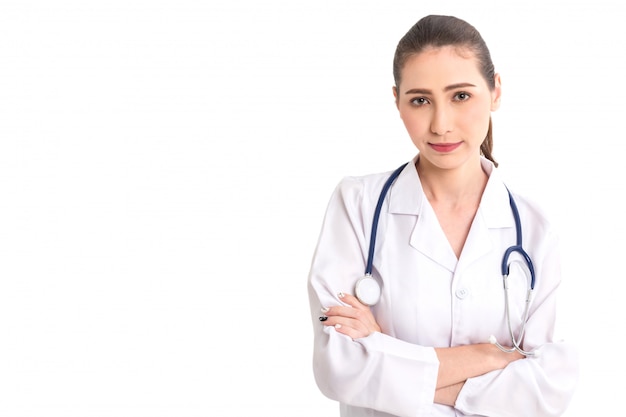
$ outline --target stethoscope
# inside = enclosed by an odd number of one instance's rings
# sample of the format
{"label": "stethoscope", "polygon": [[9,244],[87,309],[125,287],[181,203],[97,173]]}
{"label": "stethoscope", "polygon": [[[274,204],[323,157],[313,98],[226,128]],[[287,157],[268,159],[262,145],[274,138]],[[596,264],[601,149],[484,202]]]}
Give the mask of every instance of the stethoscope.
{"label": "stethoscope", "polygon": [[[508,349],[499,343],[493,335],[488,340],[504,352],[512,352],[517,351],[526,356],[536,355],[536,351],[525,351],[520,346],[523,339],[530,306],[535,285],[535,273],[532,260],[522,246],[522,231],[519,211],[511,193],[507,189],[511,208],[515,222],[516,234],[516,244],[508,248],[504,253],[501,265],[503,280],[505,303],[505,311],[512,347]],[[355,294],[361,303],[368,306],[373,306],[380,300],[381,292],[381,287],[376,279],[372,275],[374,253],[378,223],[384,200],[389,189],[408,163],[407,162],[395,170],[386,181],[381,191],[374,214],[371,233],[367,262],[364,276],[357,281],[355,288]],[[510,266],[515,263],[520,264],[527,277],[528,285],[522,323],[518,337],[514,335],[510,317],[508,276],[509,278]],[[510,256],[514,253],[518,253],[524,261],[517,259],[509,261]]]}

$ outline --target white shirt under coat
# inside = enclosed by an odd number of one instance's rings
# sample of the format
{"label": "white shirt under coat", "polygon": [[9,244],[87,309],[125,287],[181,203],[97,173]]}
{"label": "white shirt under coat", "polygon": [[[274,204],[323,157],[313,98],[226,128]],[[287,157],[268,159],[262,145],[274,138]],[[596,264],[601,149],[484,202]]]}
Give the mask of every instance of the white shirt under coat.
{"label": "white shirt under coat", "polygon": [[[566,342],[553,340],[557,292],[561,277],[558,239],[540,208],[524,197],[513,193],[521,217],[524,248],[532,259],[536,274],[535,294],[523,343],[524,350],[540,349],[540,356],[514,361],[504,369],[466,380],[454,408],[433,403],[439,363],[434,348],[487,342],[492,334],[504,345],[511,345],[505,317],[501,264],[504,251],[516,242],[515,224],[506,188],[493,164],[483,157],[482,166],[489,178],[460,258],[456,257],[422,188],[414,163],[409,163],[389,190],[379,220],[373,274],[382,281],[382,299],[372,310],[382,331],[354,340],[319,322],[322,307],[342,304],[337,295],[341,292],[353,294],[356,281],[363,276],[368,252],[372,220],[380,191],[391,172],[344,178],[338,185],[329,202],[311,267],[308,284],[314,333],[314,376],[322,394],[339,402],[342,417],[423,416],[560,416],[569,404],[578,379],[577,350]],[[509,279],[511,316],[515,333],[519,329],[528,281],[520,271],[512,271]]]}

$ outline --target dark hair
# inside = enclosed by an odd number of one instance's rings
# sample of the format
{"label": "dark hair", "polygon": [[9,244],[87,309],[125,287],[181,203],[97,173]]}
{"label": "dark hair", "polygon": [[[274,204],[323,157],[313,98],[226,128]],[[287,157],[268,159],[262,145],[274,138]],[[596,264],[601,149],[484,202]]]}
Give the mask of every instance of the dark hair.
{"label": "dark hair", "polygon": [[[480,34],[473,26],[461,19],[452,16],[430,15],[419,20],[402,38],[399,42],[396,49],[393,62],[393,73],[396,89],[398,89],[401,81],[401,71],[409,58],[420,53],[428,48],[435,48],[447,46],[454,46],[460,48],[466,48],[474,54],[479,64],[479,69],[491,90],[495,89],[495,70],[488,47]],[[493,142],[492,123],[490,117],[488,132],[481,146],[481,153],[488,159],[498,166],[492,155]]]}

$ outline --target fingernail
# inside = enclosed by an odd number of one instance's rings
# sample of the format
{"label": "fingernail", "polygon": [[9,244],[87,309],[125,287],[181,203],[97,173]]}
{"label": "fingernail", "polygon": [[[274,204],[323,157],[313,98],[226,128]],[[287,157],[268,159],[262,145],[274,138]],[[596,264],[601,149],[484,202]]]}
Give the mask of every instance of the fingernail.
{"label": "fingernail", "polygon": [[338,293],[338,297],[341,298],[345,297],[344,296],[344,294],[345,293],[342,292]]}
{"label": "fingernail", "polygon": [[329,310],[330,309],[326,307],[322,307],[321,310],[322,313],[327,313]]}
{"label": "fingernail", "polygon": [[341,328],[342,327],[341,324],[337,323],[334,327],[337,329]]}
{"label": "fingernail", "polygon": [[318,318],[320,319],[318,320],[322,321],[322,322],[327,320],[329,318],[325,316],[322,316]]}

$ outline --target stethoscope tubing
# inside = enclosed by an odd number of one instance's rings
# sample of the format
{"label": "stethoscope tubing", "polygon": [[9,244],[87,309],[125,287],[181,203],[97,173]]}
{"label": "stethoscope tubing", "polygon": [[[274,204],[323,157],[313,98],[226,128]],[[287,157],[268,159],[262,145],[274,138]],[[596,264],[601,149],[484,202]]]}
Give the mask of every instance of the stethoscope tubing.
{"label": "stethoscope tubing", "polygon": [[535,284],[535,273],[533,263],[530,257],[522,246],[523,235],[522,234],[521,220],[517,206],[517,205],[511,193],[507,188],[511,210],[514,217],[516,232],[516,245],[507,248],[504,254],[501,266],[501,270],[503,277],[508,276],[509,270],[509,263],[508,261],[511,254],[515,252],[520,254],[524,258],[530,273],[530,288],[534,290]]}
{"label": "stethoscope tubing", "polygon": [[[512,346],[511,348],[506,348],[499,343],[493,335],[489,341],[501,350],[508,353],[516,351],[526,356],[534,356],[535,352],[526,351],[522,349],[520,345],[525,332],[525,327],[528,317],[530,304],[532,300],[532,295],[535,285],[535,273],[533,264],[530,257],[522,246],[522,234],[521,221],[517,205],[511,193],[507,188],[511,210],[515,221],[516,235],[516,244],[506,249],[502,259],[501,270],[503,279],[505,302],[505,313],[508,325]],[[512,327],[510,316],[508,284],[508,278],[510,265],[509,258],[512,253],[517,253],[522,256],[529,272],[529,288],[527,293],[525,309],[523,316],[522,327],[517,338],[515,336]],[[402,171],[408,164],[407,162],[396,169],[389,177],[384,184],[378,199],[373,218],[367,261],[365,271],[365,278],[371,278],[372,273],[376,239],[379,219],[384,201],[390,187],[398,177]],[[376,302],[363,302],[367,305],[372,305]]]}
{"label": "stethoscope tubing", "polygon": [[371,276],[373,267],[373,262],[378,224],[384,200],[388,191],[392,184],[397,178],[408,163],[407,162],[396,169],[390,176],[385,183],[381,191],[377,204],[373,219],[367,262],[365,272],[365,276]]}

